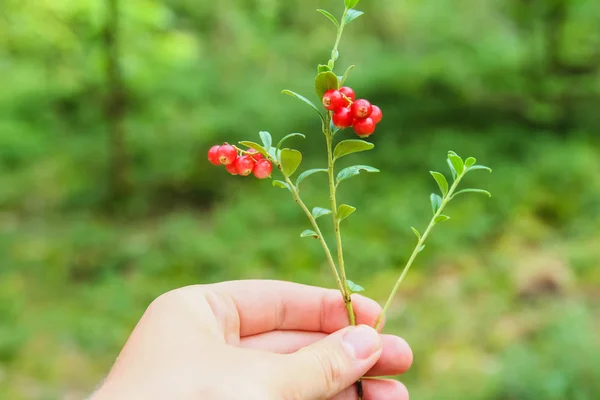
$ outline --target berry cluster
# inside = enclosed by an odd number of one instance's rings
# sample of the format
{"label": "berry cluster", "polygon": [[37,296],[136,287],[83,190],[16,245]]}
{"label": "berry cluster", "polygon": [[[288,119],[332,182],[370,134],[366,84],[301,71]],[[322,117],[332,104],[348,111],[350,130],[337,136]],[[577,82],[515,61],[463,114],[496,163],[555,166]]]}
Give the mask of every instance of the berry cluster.
{"label": "berry cluster", "polygon": [[362,99],[355,100],[355,91],[349,87],[342,87],[338,90],[333,89],[326,92],[321,100],[326,109],[333,112],[332,117],[332,121],[335,126],[342,129],[352,127],[357,135],[362,138],[370,136],[375,130],[376,126],[382,119],[382,110],[377,106],[371,104],[368,100]]}
{"label": "berry cluster", "polygon": [[208,160],[214,165],[225,165],[227,171],[233,175],[247,176],[253,173],[256,178],[261,179],[265,179],[270,177],[272,172],[272,165],[270,161],[265,159],[263,155],[252,149],[243,152],[225,142],[222,146],[216,145],[210,148],[208,155]]}

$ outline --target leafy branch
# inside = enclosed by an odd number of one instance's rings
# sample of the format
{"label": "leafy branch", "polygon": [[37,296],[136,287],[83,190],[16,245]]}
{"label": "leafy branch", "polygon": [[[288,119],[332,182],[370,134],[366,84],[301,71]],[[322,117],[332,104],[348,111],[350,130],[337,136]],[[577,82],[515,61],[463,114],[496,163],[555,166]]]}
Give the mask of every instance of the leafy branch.
{"label": "leafy branch", "polygon": [[379,330],[389,307],[405,277],[413,264],[418,254],[424,250],[426,240],[436,225],[442,222],[449,220],[449,216],[443,214],[444,209],[459,194],[472,192],[477,193],[484,194],[491,197],[490,192],[480,189],[465,189],[456,191],[462,179],[470,172],[476,170],[484,170],[493,171],[488,167],[480,165],[475,165],[477,159],[470,157],[465,161],[454,152],[449,151],[447,161],[454,181],[450,187],[444,175],[438,172],[430,171],[440,189],[442,196],[434,193],[431,196],[431,200],[433,216],[422,236],[416,228],[411,228],[417,237],[417,243],[411,255],[402,271],[391,292],[376,323],[375,328]]}

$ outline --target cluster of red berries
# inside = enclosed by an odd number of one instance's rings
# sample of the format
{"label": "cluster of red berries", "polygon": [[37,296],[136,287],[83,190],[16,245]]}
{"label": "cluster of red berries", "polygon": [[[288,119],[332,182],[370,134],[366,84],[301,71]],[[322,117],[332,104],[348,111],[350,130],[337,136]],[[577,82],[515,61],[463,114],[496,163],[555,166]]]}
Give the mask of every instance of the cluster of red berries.
{"label": "cluster of red berries", "polygon": [[225,165],[227,171],[233,175],[247,176],[253,173],[256,178],[261,179],[265,179],[270,177],[272,172],[272,165],[270,161],[264,158],[264,156],[252,148],[247,151],[241,152],[236,148],[225,142],[222,146],[216,145],[210,148],[208,155],[208,160],[214,165]]}
{"label": "cluster of red berries", "polygon": [[342,87],[338,90],[333,89],[326,92],[321,101],[326,109],[333,112],[332,119],[333,124],[339,128],[347,128],[352,127],[357,135],[364,138],[369,136],[375,131],[376,125],[382,120],[382,110],[377,106],[371,104],[368,100],[362,99],[355,100],[355,91],[349,87]]}

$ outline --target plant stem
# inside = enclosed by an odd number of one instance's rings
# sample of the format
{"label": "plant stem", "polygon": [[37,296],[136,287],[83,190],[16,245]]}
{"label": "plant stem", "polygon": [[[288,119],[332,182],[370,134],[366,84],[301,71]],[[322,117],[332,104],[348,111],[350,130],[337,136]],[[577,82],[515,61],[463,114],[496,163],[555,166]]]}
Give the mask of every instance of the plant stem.
{"label": "plant stem", "polygon": [[[303,210],[310,222],[322,246],[335,279],[339,290],[343,293],[345,288],[341,280],[332,255],[315,218],[313,216],[311,212],[306,205],[301,199],[297,189],[289,178],[282,173],[287,184],[288,184],[293,197],[296,202]],[[282,170],[281,165],[276,160],[272,159],[272,161],[277,165],[278,169]]]}
{"label": "plant stem", "polygon": [[[340,20],[338,29],[335,43],[333,49],[331,53],[331,57],[330,61],[333,62],[332,68],[332,70],[336,60],[339,53],[338,49],[341,39],[345,25],[345,21],[348,10],[347,6],[343,12],[341,20]],[[334,60],[334,56],[335,54],[335,58]]]}
{"label": "plant stem", "polygon": [[338,217],[336,193],[336,187],[334,173],[333,146],[333,140],[330,129],[326,128],[324,133],[325,133],[327,149],[328,165],[328,170],[329,190],[333,224],[336,240],[338,263],[341,276],[341,281],[345,291],[342,291],[349,318],[351,325],[356,325],[356,319],[351,300],[351,293],[348,286],[345,269],[340,224]]}
{"label": "plant stem", "polygon": [[425,231],[419,239],[415,247],[400,276],[396,282],[384,306],[375,326],[375,330],[379,330],[389,307],[395,296],[400,286],[420,251],[427,238],[436,224],[436,220],[442,213],[445,207],[452,199],[452,197],[461,180],[467,172],[466,168],[461,174],[457,176],[453,184],[446,195],[445,195],[439,208],[434,214]]}

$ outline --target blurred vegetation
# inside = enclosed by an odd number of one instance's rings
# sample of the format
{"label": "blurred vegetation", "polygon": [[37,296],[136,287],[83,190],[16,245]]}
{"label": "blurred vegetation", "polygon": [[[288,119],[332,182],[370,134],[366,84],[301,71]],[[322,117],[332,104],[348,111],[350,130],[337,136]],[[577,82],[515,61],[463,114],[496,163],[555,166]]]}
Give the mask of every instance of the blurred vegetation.
{"label": "blurred vegetation", "polygon": [[[298,144],[308,156],[305,167],[323,165],[323,140],[311,109],[279,94],[285,87],[311,96],[316,64],[327,61],[334,34],[332,25],[313,10],[323,8],[339,13],[341,0],[89,0],[3,0],[0,15],[0,399],[73,399],[85,397],[105,374],[146,305],[161,292],[183,285],[246,278],[274,278],[332,287],[318,243],[297,238],[308,225],[286,192],[252,179],[232,178],[206,161],[206,150],[214,143],[255,138],[258,130],[269,130],[276,138],[291,132],[306,132],[308,139]],[[384,110],[385,118],[373,138],[377,149],[353,159],[382,168],[383,174],[357,177],[342,188],[342,198],[360,209],[347,223],[345,240],[350,278],[367,288],[366,294],[382,301],[415,241],[409,226],[423,227],[429,215],[428,194],[436,188],[428,170],[444,170],[446,150],[474,156],[494,169],[494,174],[471,177],[494,194],[493,199],[466,196],[450,206],[452,221],[440,226],[406,282],[389,319],[387,330],[403,334],[415,349],[415,367],[402,378],[416,399],[573,400],[596,399],[600,390],[600,245],[600,2],[592,0],[363,0],[359,5],[367,14],[349,26],[341,47],[340,66],[357,64],[349,82],[361,97],[370,98]],[[315,177],[306,193],[311,205],[326,205],[323,177]]]}

